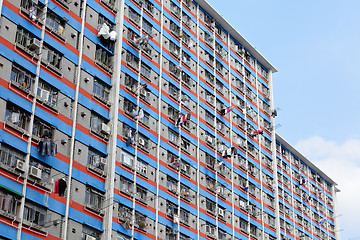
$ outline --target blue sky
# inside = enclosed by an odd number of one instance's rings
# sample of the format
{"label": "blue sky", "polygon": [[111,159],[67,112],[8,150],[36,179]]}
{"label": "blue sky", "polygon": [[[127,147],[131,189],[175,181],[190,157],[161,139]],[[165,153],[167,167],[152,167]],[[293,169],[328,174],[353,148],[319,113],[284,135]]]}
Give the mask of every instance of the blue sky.
{"label": "blue sky", "polygon": [[280,71],[273,75],[275,106],[281,108],[275,122],[283,125],[276,131],[285,139],[299,150],[338,183],[341,191],[338,195],[338,206],[341,217],[339,217],[342,239],[360,238],[359,221],[360,211],[356,205],[360,197],[360,187],[355,183],[360,183],[360,128],[358,124],[360,117],[360,68],[359,64],[360,48],[360,1],[354,0],[335,1],[331,0],[304,0],[300,1],[278,0],[260,0],[256,1],[244,0],[206,0],[229,22],[262,54]]}

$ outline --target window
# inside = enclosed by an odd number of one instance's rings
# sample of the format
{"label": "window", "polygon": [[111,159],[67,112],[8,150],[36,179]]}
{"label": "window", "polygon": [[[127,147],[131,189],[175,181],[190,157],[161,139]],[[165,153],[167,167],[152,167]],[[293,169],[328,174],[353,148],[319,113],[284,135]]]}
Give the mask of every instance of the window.
{"label": "window", "polygon": [[46,25],[50,30],[51,32],[55,32],[55,34],[62,36],[63,36],[63,34],[65,26],[65,19],[60,18],[58,15],[53,12],[48,10],[47,15],[46,21]]}
{"label": "window", "polygon": [[169,141],[176,145],[178,144],[179,134],[175,132],[170,129],[168,129],[168,137]]}
{"label": "window", "polygon": [[128,167],[132,167],[134,162],[134,156],[124,151],[122,151],[121,156],[121,160],[122,164],[124,164],[128,166]]}
{"label": "window", "polygon": [[16,41],[16,47],[18,47],[25,51],[31,55],[35,56],[35,54],[39,54],[40,52],[40,40],[36,38],[27,30],[21,27],[18,27],[17,29],[16,38],[15,43]]}
{"label": "window", "polygon": [[22,165],[25,165],[24,158],[25,160],[25,154],[22,153],[17,151],[14,149],[4,144],[1,144],[0,147],[0,166],[4,167],[8,169],[9,168],[13,170],[15,170],[15,168],[22,171],[25,169],[21,168]]}
{"label": "window", "polygon": [[108,86],[109,85],[107,85],[101,81],[97,79],[94,79],[93,90],[94,96],[95,96],[101,100],[105,102],[108,102],[109,98],[110,90]]}
{"label": "window", "polygon": [[216,203],[213,201],[209,199],[206,199],[206,210],[211,213],[214,214],[215,214],[216,208]]}
{"label": "window", "polygon": [[20,206],[21,201],[19,197],[12,194],[13,193],[8,192],[4,189],[0,188],[0,215],[6,215],[6,216],[10,215],[15,218],[16,217],[17,217],[19,212]]}
{"label": "window", "polygon": [[131,115],[133,118],[135,115],[135,111],[136,113],[137,108],[136,104],[127,99],[124,99],[124,109],[125,113]]}
{"label": "window", "polygon": [[166,240],[177,240],[177,230],[176,230],[172,228],[167,227],[166,230]]}
{"label": "window", "polygon": [[178,190],[178,186],[176,185],[178,185],[176,180],[168,176],[167,179],[167,189],[172,192],[176,194],[177,194]]}
{"label": "window", "polygon": [[145,64],[143,62],[141,65],[141,73],[145,78],[150,79],[151,77],[151,68]]}
{"label": "window", "polygon": [[218,73],[222,74],[223,72],[223,68],[224,68],[220,61],[216,60],[216,69]]}
{"label": "window", "polygon": [[169,84],[169,95],[173,98],[178,101],[179,99],[179,94],[180,96],[179,92],[180,92],[178,88],[174,85],[170,83]]}
{"label": "window", "polygon": [[117,236],[116,240],[131,240],[131,238],[122,234],[118,233],[117,232]]}
{"label": "window", "polygon": [[205,156],[206,164],[207,166],[213,169],[215,165],[215,158],[210,155],[207,153],[206,154],[206,158]]}
{"label": "window", "polygon": [[207,43],[212,49],[214,39],[213,36],[212,37],[209,33],[205,32],[205,36],[204,40],[205,38],[205,43]]}
{"label": "window", "polygon": [[176,36],[174,37],[178,37],[176,38],[180,37],[180,32],[181,32],[180,28],[177,24],[172,21],[170,21],[170,29],[172,34]]}
{"label": "window", "polygon": [[11,83],[15,85],[28,92],[31,92],[33,87],[35,76],[32,74],[13,65],[11,72],[11,76],[10,79]]}
{"label": "window", "polygon": [[53,136],[53,127],[41,120],[35,117],[33,127],[33,133],[32,131],[33,137],[35,136],[39,138],[43,138],[45,137],[52,138]]}
{"label": "window", "polygon": [[174,121],[179,118],[179,111],[172,107],[173,106],[168,105],[168,117],[172,120]]}
{"label": "window", "polygon": [[214,77],[209,71],[205,70],[205,78],[206,82],[207,82],[213,87],[215,83],[214,81]]}
{"label": "window", "polygon": [[195,91],[197,91],[191,87],[193,87],[193,86],[191,77],[186,73],[183,70],[182,72],[182,76],[181,80],[183,84],[185,84],[188,88],[192,88],[194,92]]}
{"label": "window", "polygon": [[205,120],[210,126],[214,126],[214,121],[215,123],[214,119],[214,115],[209,112],[205,110]]}
{"label": "window", "polygon": [[217,186],[215,179],[211,178],[212,177],[207,177],[206,180],[207,188],[212,191],[215,192],[216,188],[216,184]]}
{"label": "window", "polygon": [[127,73],[125,76],[125,85],[130,91],[135,92],[138,86],[138,81],[129,75]]}
{"label": "window", "polygon": [[143,24],[142,22],[143,28],[143,29],[146,33],[151,34],[153,29],[152,24],[150,24],[147,20],[143,19]]}
{"label": "window", "polygon": [[167,216],[171,217],[175,217],[173,216],[178,214],[178,207],[176,205],[169,201],[167,201],[166,206],[166,210]]}
{"label": "window", "polygon": [[173,14],[178,18],[180,18],[181,11],[180,9],[175,3],[171,2],[170,5],[170,9],[172,14]]}
{"label": "window", "polygon": [[182,60],[183,64],[188,65],[186,66],[190,66],[191,62],[191,58],[189,54],[187,54],[183,49],[182,52]]}
{"label": "window", "polygon": [[189,217],[190,213],[187,211],[183,209],[180,209],[180,221],[185,224],[188,224],[189,222]]}
{"label": "window", "polygon": [[180,76],[181,71],[182,73],[181,68],[180,66],[176,66],[174,63],[170,62],[169,63],[169,70],[170,72],[174,77],[179,78]]}
{"label": "window", "polygon": [[150,116],[148,113],[144,112],[144,115],[142,119],[141,120],[142,124],[147,125],[145,126],[149,126]]}
{"label": "window", "polygon": [[112,71],[112,54],[108,51],[99,45],[96,46],[95,60],[98,64],[104,68],[109,71]]}
{"label": "window", "polygon": [[56,106],[58,98],[58,90],[54,88],[48,84],[44,81],[40,80],[38,86],[37,94],[38,98],[52,106]]}
{"label": "window", "polygon": [[85,194],[85,201],[86,207],[90,209],[100,213],[101,212],[103,208],[103,204],[105,199],[103,195],[103,194],[100,193],[92,188],[88,187],[87,188]]}
{"label": "window", "polygon": [[88,167],[91,169],[96,171],[100,171],[102,174],[105,169],[106,162],[106,158],[104,158],[98,153],[94,151],[96,150],[89,149],[88,154]]}
{"label": "window", "polygon": [[25,204],[23,218],[25,226],[26,225],[30,225],[34,224],[36,225],[43,226],[46,222],[46,215],[47,211],[46,208],[31,202],[26,202]]}
{"label": "window", "polygon": [[126,55],[126,59],[127,65],[128,65],[135,69],[136,70],[140,69],[139,68],[139,58],[135,56],[135,55],[128,51]]}
{"label": "window", "polygon": [[136,212],[135,213],[135,227],[140,229],[144,231],[147,225],[146,220],[146,216],[140,213]]}
{"label": "window", "polygon": [[152,14],[154,10],[154,6],[153,3],[152,3],[148,0],[144,0],[143,2],[144,6],[144,10],[145,10]]}
{"label": "window", "polygon": [[183,11],[182,14],[182,20],[185,25],[189,28],[191,28],[192,25],[191,24],[192,21],[190,17]]}
{"label": "window", "polygon": [[136,199],[144,203],[146,203],[147,199],[147,189],[144,188],[138,185],[136,187]]}
{"label": "window", "polygon": [[101,30],[99,29],[103,26],[104,22],[107,26],[109,26],[110,31],[115,29],[115,25],[107,18],[101,14],[99,14],[98,17],[98,30]]}
{"label": "window", "polygon": [[129,8],[129,19],[137,25],[141,24],[140,23],[140,16],[136,11],[131,8]]}
{"label": "window", "polygon": [[128,207],[124,206],[126,205],[119,204],[118,211],[118,218],[122,221],[131,221],[132,217],[132,209]]}
{"label": "window", "polygon": [[190,152],[190,142],[185,139],[182,137],[181,140],[181,147],[184,151],[189,152]]}
{"label": "window", "polygon": [[215,101],[215,99],[214,95],[207,91],[205,91],[205,99],[209,104],[213,106]]}
{"label": "window", "polygon": [[206,234],[210,236],[215,236],[216,228],[217,227],[212,224],[208,223],[206,223]]}
{"label": "window", "polygon": [[190,188],[182,184],[180,186],[181,194],[181,198],[183,198],[189,201],[191,196],[190,195]]}
{"label": "window", "polygon": [[[180,47],[175,44],[174,42],[170,41],[169,42],[169,49],[172,54],[177,58],[179,57],[180,51]],[[172,63],[171,61],[170,63]]]}
{"label": "window", "polygon": [[240,229],[246,232],[247,232],[247,230],[248,222],[245,220],[241,218],[239,220]]}
{"label": "window", "polygon": [[225,240],[226,238],[226,232],[223,231],[219,229],[218,232],[218,240]]}
{"label": "window", "polygon": [[136,171],[141,175],[146,176],[147,174],[147,163],[144,162],[138,159],[136,163]]}
{"label": "window", "polygon": [[207,63],[212,67],[214,61],[214,57],[209,53],[205,51],[204,54],[205,54],[204,58]]}
{"label": "window", "polygon": [[89,236],[94,238],[92,239],[99,240],[100,240],[100,234],[102,234],[98,231],[85,225],[83,225],[82,234],[82,240],[87,240],[90,238],[86,236]]}
{"label": "window", "polygon": [[191,49],[191,48],[196,46],[196,44],[190,37],[187,33],[183,31],[182,36],[182,42]]}
{"label": "window", "polygon": [[132,195],[133,191],[133,182],[123,177],[121,177],[120,180],[120,191],[128,195]]}
{"label": "window", "polygon": [[216,83],[216,90],[221,94],[223,94],[224,87],[223,83],[219,80],[217,80]]}
{"label": "window", "polygon": [[8,102],[7,105],[6,109],[5,118],[6,124],[10,124],[11,126],[16,128],[18,130],[25,131],[27,130],[30,119],[30,118],[29,114],[24,111],[23,110]]}
{"label": "window", "polygon": [[105,124],[106,120],[104,118],[97,114],[93,112],[92,112],[90,120],[90,124],[91,130],[97,133],[100,133],[102,129],[102,124]]}

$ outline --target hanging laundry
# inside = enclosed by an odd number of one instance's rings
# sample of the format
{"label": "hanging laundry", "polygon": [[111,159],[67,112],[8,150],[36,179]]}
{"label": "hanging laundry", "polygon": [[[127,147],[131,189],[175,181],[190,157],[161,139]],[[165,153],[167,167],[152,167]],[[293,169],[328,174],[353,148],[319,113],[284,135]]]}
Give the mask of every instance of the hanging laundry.
{"label": "hanging laundry", "polygon": [[221,110],[220,111],[220,115],[223,116],[228,113],[232,111],[234,107],[235,106],[232,106],[225,108]]}
{"label": "hanging laundry", "polygon": [[245,187],[245,192],[247,193],[249,188],[247,187]]}
{"label": "hanging laundry", "polygon": [[276,186],[275,182],[272,186],[272,191],[275,191],[277,186]]}
{"label": "hanging laundry", "polygon": [[58,191],[60,197],[65,196],[65,192],[67,187],[67,184],[64,178],[60,178],[62,179],[59,179],[58,184]]}
{"label": "hanging laundry", "polygon": [[180,116],[175,122],[175,127],[178,128],[181,124],[190,120],[191,118],[191,117],[190,113],[187,113],[187,114]]}
{"label": "hanging laundry", "polygon": [[273,110],[272,115],[271,113],[271,117],[275,118],[277,115],[277,110]]}
{"label": "hanging laundry", "polygon": [[249,136],[254,137],[257,135],[263,134],[263,130],[261,129],[257,129],[259,130],[254,130],[252,134]]}
{"label": "hanging laundry", "polygon": [[110,29],[109,26],[105,23],[103,23],[103,24],[99,31],[97,36],[100,37],[104,38],[105,39],[109,39],[110,35],[110,31],[109,33]]}
{"label": "hanging laundry", "polygon": [[127,131],[126,135],[127,139],[126,144],[128,146],[130,146],[134,144],[134,138],[132,134],[132,129],[129,128]]}
{"label": "hanging laundry", "polygon": [[306,183],[306,179],[303,177],[301,177],[300,181],[300,185],[302,185]]}
{"label": "hanging laundry", "polygon": [[227,149],[222,152],[222,157],[225,158],[231,158],[232,155],[235,155],[233,156],[237,155],[237,148],[233,146],[232,147]]}
{"label": "hanging laundry", "polygon": [[179,224],[180,224],[180,220],[178,215],[176,214],[174,214],[174,223]]}
{"label": "hanging laundry", "polygon": [[55,181],[54,193],[57,194],[59,193],[59,181]]}
{"label": "hanging laundry", "polygon": [[117,37],[117,34],[115,30],[114,30],[110,32],[109,35],[109,39],[112,41],[116,41]]}
{"label": "hanging laundry", "polygon": [[135,118],[139,115],[139,113],[137,109],[136,111],[135,107],[132,111],[131,115]]}
{"label": "hanging laundry", "polygon": [[325,215],[325,217],[320,219],[319,223],[322,225],[326,222],[327,217]]}
{"label": "hanging laundry", "polygon": [[54,156],[57,154],[57,146],[56,142],[52,140],[47,137],[46,137],[38,143],[38,150],[42,156],[48,155],[47,156],[51,155]]}
{"label": "hanging laundry", "polygon": [[15,124],[18,124],[19,122],[20,117],[20,113],[13,112],[11,115],[11,120],[10,121]]}
{"label": "hanging laundry", "polygon": [[37,17],[37,15],[36,17],[37,11],[36,9],[33,5],[29,10],[29,14],[30,18],[34,21],[36,21]]}
{"label": "hanging laundry", "polygon": [[149,41],[149,37],[146,35],[147,36],[140,37],[136,39],[135,39],[134,43],[139,46],[141,47],[147,45]]}
{"label": "hanging laundry", "polygon": [[130,228],[130,220],[127,219],[122,225],[125,229],[125,230],[129,230]]}
{"label": "hanging laundry", "polygon": [[139,111],[138,118],[140,120],[142,120],[144,117],[144,112],[141,108]]}

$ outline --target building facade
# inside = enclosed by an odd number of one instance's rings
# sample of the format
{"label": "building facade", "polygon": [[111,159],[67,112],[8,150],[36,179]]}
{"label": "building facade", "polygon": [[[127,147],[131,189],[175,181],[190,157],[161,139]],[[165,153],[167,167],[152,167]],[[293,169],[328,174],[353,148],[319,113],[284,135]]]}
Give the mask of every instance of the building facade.
{"label": "building facade", "polygon": [[[276,152],[272,88],[272,74],[277,70],[204,0],[193,1],[189,0],[0,0],[1,25],[0,32],[0,141],[0,239],[83,239],[88,240],[111,239],[167,239],[171,240],[206,239],[259,239],[294,238],[336,239],[334,225],[335,183],[320,172],[321,181],[314,180],[309,169],[316,170],[311,163],[298,156],[308,167],[300,173],[294,160]],[[296,173],[308,180],[300,188],[315,200],[301,204],[310,208],[316,215],[301,212],[302,222],[295,218],[299,215]],[[283,149],[294,151],[282,140],[278,140]],[[326,224],[318,225],[324,216],[328,217]],[[324,194],[314,196],[313,187]],[[316,228],[307,228],[306,221]],[[285,165],[294,170],[284,171]],[[292,183],[283,184],[290,177]],[[292,212],[284,215],[284,208]]]}

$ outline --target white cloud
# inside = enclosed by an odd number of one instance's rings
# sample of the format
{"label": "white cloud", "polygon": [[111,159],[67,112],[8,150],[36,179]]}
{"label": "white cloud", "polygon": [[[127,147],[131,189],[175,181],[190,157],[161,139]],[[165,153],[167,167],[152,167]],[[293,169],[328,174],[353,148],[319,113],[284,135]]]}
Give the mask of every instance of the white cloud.
{"label": "white cloud", "polygon": [[339,217],[341,232],[341,238],[345,240],[353,238],[360,239],[359,225],[360,209],[358,205],[360,200],[360,140],[349,140],[343,143],[338,143],[333,141],[329,141],[317,136],[315,136],[305,140],[299,141],[296,147],[301,153],[338,184],[338,188],[342,191],[337,195],[338,204],[338,213],[343,215]]}

